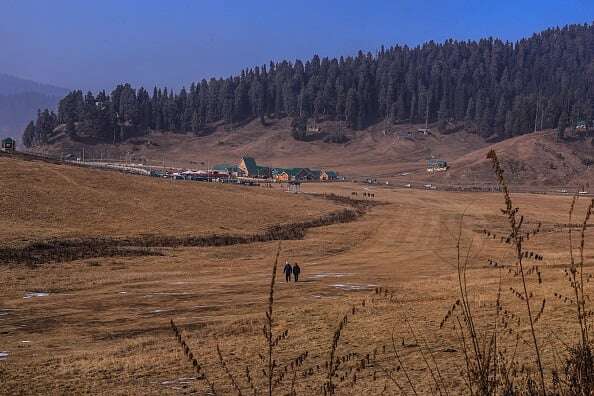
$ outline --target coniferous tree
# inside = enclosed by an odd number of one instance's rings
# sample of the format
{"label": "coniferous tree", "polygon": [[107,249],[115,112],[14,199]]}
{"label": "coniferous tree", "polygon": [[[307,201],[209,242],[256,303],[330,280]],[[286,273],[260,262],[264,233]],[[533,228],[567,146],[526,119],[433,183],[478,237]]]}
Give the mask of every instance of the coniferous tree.
{"label": "coniferous tree", "polygon": [[25,147],[31,147],[34,145],[36,137],[35,128],[35,124],[31,120],[26,127],[23,133],[22,137],[22,141]]}
{"label": "coniferous tree", "polygon": [[[361,129],[385,120],[396,122],[424,123],[427,116],[430,123],[447,120],[461,124],[487,137],[505,138],[542,128],[556,128],[562,120],[568,125],[582,119],[592,124],[594,116],[594,53],[591,49],[594,38],[594,25],[573,25],[562,28],[552,28],[513,44],[490,38],[477,41],[447,41],[441,44],[432,42],[416,47],[397,46],[381,49],[376,55],[360,52],[354,56],[331,59],[315,56],[307,61],[283,61],[241,71],[238,75],[223,79],[203,80],[177,92],[154,87],[151,95],[142,87],[136,89],[127,84],[118,85],[111,93],[84,94],[79,90],[70,91],[59,103],[56,123],[64,124],[64,130],[73,137],[87,136],[110,142],[115,131],[119,140],[157,130],[180,132],[193,131],[221,122],[231,125],[257,118],[264,122],[264,116],[285,117],[313,117],[346,122],[350,128]],[[37,136],[30,144],[46,141],[53,131],[38,129],[36,125],[47,124],[48,114],[39,113],[45,119],[35,122]],[[560,117],[565,110],[567,117]]]}

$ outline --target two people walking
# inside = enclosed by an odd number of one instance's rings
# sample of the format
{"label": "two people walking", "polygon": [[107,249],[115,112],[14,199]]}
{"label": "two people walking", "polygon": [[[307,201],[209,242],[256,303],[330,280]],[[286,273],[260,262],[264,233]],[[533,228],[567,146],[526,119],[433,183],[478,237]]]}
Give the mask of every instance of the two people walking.
{"label": "two people walking", "polygon": [[299,265],[296,262],[292,267],[291,265],[287,260],[283,270],[283,271],[285,275],[286,282],[290,282],[292,274],[295,282],[298,282],[300,272],[301,272]]}

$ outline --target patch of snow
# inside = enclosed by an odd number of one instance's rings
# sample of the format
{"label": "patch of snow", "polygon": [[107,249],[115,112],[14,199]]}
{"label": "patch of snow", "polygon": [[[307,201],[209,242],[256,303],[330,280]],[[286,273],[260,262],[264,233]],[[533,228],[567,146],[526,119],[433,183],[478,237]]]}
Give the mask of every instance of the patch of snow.
{"label": "patch of snow", "polygon": [[334,284],[329,286],[334,287],[342,290],[351,291],[355,291],[370,290],[376,287],[377,287],[377,285],[371,284],[366,285],[354,284]]}
{"label": "patch of snow", "polygon": [[192,380],[193,381],[197,380],[197,377],[184,377],[176,379],[161,382],[161,385],[175,385],[192,384]]}
{"label": "patch of snow", "polygon": [[334,277],[342,277],[352,275],[351,273],[334,273],[326,272],[322,272],[320,273],[319,273],[312,275],[313,278],[317,278]]}
{"label": "patch of snow", "polygon": [[0,361],[5,360],[7,359],[9,354],[7,353],[9,352],[3,351],[5,352],[0,352]]}
{"label": "patch of snow", "polygon": [[120,291],[119,294],[127,294],[127,292],[125,291]]}
{"label": "patch of snow", "polygon": [[4,309],[0,308],[0,317],[9,315],[13,310],[11,309]]}
{"label": "patch of snow", "polygon": [[149,294],[152,296],[161,295],[169,295],[173,296],[178,295],[185,295],[192,294],[189,292],[154,292]]}
{"label": "patch of snow", "polygon": [[34,297],[44,297],[49,296],[49,293],[45,292],[26,292],[24,297],[22,298],[26,299],[30,299]]}

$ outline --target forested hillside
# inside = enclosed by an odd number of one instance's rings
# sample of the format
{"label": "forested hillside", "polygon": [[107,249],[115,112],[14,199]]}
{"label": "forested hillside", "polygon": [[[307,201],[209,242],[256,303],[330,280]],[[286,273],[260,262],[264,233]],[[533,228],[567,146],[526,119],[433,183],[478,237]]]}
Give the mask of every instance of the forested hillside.
{"label": "forested hillside", "polygon": [[57,114],[42,111],[36,122],[31,122],[25,131],[24,142],[28,145],[47,142],[57,125],[64,124],[64,131],[73,137],[83,137],[105,142],[118,142],[131,136],[144,135],[153,130],[200,133],[214,123],[221,122],[231,125],[259,117],[265,123],[265,117],[290,117],[299,121],[294,125],[303,125],[308,118],[343,120],[351,129],[363,129],[379,121],[395,123],[424,121],[427,115],[430,122],[458,122],[485,137],[503,139],[538,129],[557,127],[561,130],[580,121],[591,122],[594,117],[594,25],[573,25],[562,28],[553,28],[514,43],[491,38],[465,42],[450,40],[440,44],[431,42],[412,48],[405,46],[383,48],[375,54],[359,52],[356,56],[332,59],[315,56],[307,61],[284,61],[244,70],[239,75],[223,79],[204,80],[178,92],[156,87],[150,92],[143,87],[136,89],[127,84],[117,86],[111,93],[101,92],[96,94],[73,91],[61,100]]}

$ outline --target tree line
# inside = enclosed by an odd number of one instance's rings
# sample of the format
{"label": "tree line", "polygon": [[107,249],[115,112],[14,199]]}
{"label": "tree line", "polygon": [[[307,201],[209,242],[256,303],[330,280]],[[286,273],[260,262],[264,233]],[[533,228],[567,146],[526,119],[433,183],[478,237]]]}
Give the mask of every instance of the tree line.
{"label": "tree line", "polygon": [[389,124],[422,122],[459,123],[485,137],[502,139],[544,128],[564,128],[583,120],[591,122],[594,116],[594,23],[550,29],[513,43],[491,38],[474,41],[448,40],[442,43],[428,42],[417,47],[399,46],[382,48],[375,54],[359,52],[355,57],[321,58],[316,55],[306,61],[283,61],[244,70],[238,75],[226,78],[203,80],[178,91],[155,87],[150,94],[144,87],[136,89],[129,84],[118,85],[111,93],[72,91],[60,101],[57,115],[47,110],[40,111],[37,120],[27,126],[23,139],[26,146],[47,142],[58,124],[72,137],[89,137],[100,141],[117,143],[132,136],[146,135],[155,130],[200,134],[214,124],[236,125],[254,119],[290,117],[294,120],[339,120],[351,129],[363,129],[377,122]]}

